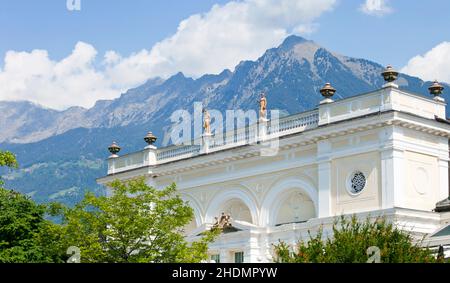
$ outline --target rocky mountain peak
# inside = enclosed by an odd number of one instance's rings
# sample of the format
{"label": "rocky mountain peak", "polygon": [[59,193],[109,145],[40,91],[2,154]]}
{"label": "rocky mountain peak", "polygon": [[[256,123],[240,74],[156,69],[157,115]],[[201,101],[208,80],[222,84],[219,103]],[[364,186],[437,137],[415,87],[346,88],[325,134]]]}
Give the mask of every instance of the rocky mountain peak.
{"label": "rocky mountain peak", "polygon": [[277,49],[278,53],[285,57],[289,57],[298,61],[302,61],[304,59],[312,64],[314,62],[315,54],[321,47],[313,41],[307,40],[301,37],[293,35],[288,37]]}
{"label": "rocky mountain peak", "polygon": [[[248,108],[253,107],[255,98],[259,92],[264,91],[269,95],[271,105],[290,113],[301,111],[315,107],[321,97],[317,90],[326,82],[331,82],[338,90],[338,97],[344,97],[379,88],[383,82],[380,73],[382,66],[371,61],[343,56],[329,51],[315,42],[295,35],[286,38],[280,46],[267,50],[257,61],[242,61],[233,72],[225,70],[219,74],[208,74],[196,79],[188,78],[181,71],[166,80],[159,78],[152,78],[142,85],[128,91],[115,100],[98,101],[92,109],[72,108],[65,111],[57,111],[24,102],[8,103],[0,101],[0,108],[7,110],[0,118],[0,142],[11,141],[18,143],[36,142],[78,128],[93,128],[104,127],[109,128],[134,124],[156,123],[155,127],[167,127],[162,122],[166,123],[172,111],[191,105],[196,101],[202,101],[218,109]],[[417,93],[424,83],[416,78],[407,77],[408,86]],[[290,101],[298,101],[295,105]]]}
{"label": "rocky mountain peak", "polygon": [[[76,187],[82,197],[83,188],[96,188],[95,179],[105,173],[105,164],[102,160],[108,156],[107,147],[115,139],[123,148],[122,154],[144,148],[143,136],[150,130],[158,137],[158,147],[165,141],[172,124],[170,120],[171,114],[180,109],[192,112],[193,103],[201,101],[209,108],[224,112],[229,109],[257,109],[258,94],[263,91],[268,95],[269,109],[278,109],[287,114],[291,114],[315,108],[322,98],[318,90],[328,81],[337,89],[336,100],[380,88],[384,82],[380,74],[383,67],[371,61],[343,56],[329,51],[316,43],[298,36],[289,36],[279,47],[268,50],[256,61],[242,61],[233,72],[226,70],[219,74],[209,74],[196,79],[188,78],[181,72],[166,80],[156,78],[148,80],[145,84],[129,90],[120,97],[114,100],[98,101],[92,109],[72,108],[65,111],[56,111],[25,102],[0,102],[0,143],[3,150],[10,150],[16,153],[20,164],[25,167],[20,173],[7,176],[9,185],[23,192],[32,194],[35,199],[46,201],[50,199],[72,202],[74,197],[60,193]],[[429,83],[413,77],[401,75],[402,87],[410,91],[427,95]],[[443,96],[449,101],[448,92]],[[52,199],[52,195],[59,198]]]}

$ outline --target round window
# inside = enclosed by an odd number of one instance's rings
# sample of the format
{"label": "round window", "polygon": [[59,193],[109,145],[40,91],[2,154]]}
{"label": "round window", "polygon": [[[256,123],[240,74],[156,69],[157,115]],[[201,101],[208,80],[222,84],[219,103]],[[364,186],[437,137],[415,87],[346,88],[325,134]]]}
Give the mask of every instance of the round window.
{"label": "round window", "polygon": [[353,194],[355,195],[361,193],[365,187],[366,185],[366,178],[364,174],[362,172],[358,171],[356,172],[355,172],[350,176],[349,183],[349,191]]}

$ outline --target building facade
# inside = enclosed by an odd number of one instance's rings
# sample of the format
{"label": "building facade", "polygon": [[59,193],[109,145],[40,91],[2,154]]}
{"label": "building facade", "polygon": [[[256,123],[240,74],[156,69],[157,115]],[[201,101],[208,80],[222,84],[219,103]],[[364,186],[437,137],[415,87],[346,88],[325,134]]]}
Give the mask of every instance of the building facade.
{"label": "building facade", "polygon": [[97,180],[102,185],[117,179],[125,180],[145,175],[149,185],[162,188],[175,182],[182,196],[194,210],[195,218],[186,228],[187,237],[193,239],[216,223],[222,214],[231,216],[232,231],[221,235],[210,247],[211,258],[217,262],[271,262],[273,245],[281,240],[293,245],[302,239],[308,239],[308,231],[315,232],[323,225],[326,235],[336,216],[354,214],[361,218],[385,216],[418,237],[426,236],[425,243],[434,247],[443,246],[446,251],[450,241],[449,235],[450,213],[444,201],[441,208],[436,210],[436,204],[449,197],[449,148],[450,124],[446,118],[446,107],[436,83],[429,89],[435,97],[428,97],[407,92],[398,88],[393,78],[386,77],[388,70],[384,73],[387,83],[382,89],[337,101],[331,100],[335,90],[329,84],[322,89],[325,100],[314,110],[282,118],[276,122],[264,119],[248,127],[218,135],[205,135],[194,144],[161,148],[154,147],[152,135],[145,137],[150,146],[139,152],[119,157],[115,149],[108,161],[108,175]]}

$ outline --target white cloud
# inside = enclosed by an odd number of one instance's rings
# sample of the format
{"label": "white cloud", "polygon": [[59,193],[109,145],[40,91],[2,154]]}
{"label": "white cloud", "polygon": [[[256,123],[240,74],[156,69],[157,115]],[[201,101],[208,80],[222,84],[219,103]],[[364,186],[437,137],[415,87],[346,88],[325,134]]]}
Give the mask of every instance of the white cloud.
{"label": "white cloud", "polygon": [[87,43],[79,42],[68,57],[58,62],[53,61],[45,50],[35,50],[29,53],[10,51],[5,56],[4,70],[0,70],[0,100],[29,100],[56,109],[62,109],[75,105],[90,107],[99,99],[112,99],[127,89],[139,85],[151,77],[167,77],[181,71],[187,75],[196,77],[206,73],[218,73],[227,68],[232,69],[242,60],[254,60],[267,49],[276,46],[291,33],[307,34],[315,31],[319,27],[315,20],[325,12],[333,9],[336,0],[245,0],[241,1],[231,1],[223,5],[215,5],[206,13],[193,15],[181,22],[175,34],[161,41],[148,50],[145,49],[125,57],[114,51],[107,51],[101,60],[101,64],[97,64],[97,50]]}
{"label": "white cloud", "polygon": [[27,100],[44,105],[51,108],[61,109],[76,105],[83,106],[92,106],[98,98],[109,98],[116,97],[120,89],[111,86],[110,80],[106,75],[94,67],[94,62],[97,52],[93,46],[79,41],[69,56],[58,62],[52,61],[45,50],[33,50],[31,53],[10,51],[6,54],[5,59],[4,70],[0,71],[0,100]]}
{"label": "white cloud", "polygon": [[[209,72],[217,73],[226,68],[232,69],[238,62],[244,59],[255,59],[262,54],[265,50],[278,44],[291,32],[297,32],[310,33],[314,26],[314,21],[323,13],[333,8],[335,0],[249,0],[241,2],[230,2],[223,6],[216,5],[206,14],[192,16],[180,23],[177,33],[154,46],[149,55],[151,61],[156,63],[152,66],[155,73],[167,75],[173,72],[174,68],[179,69],[189,75],[198,75]],[[214,61],[205,60],[205,54]]]}
{"label": "white cloud", "polygon": [[392,12],[393,10],[389,5],[389,0],[366,0],[364,4],[361,5],[360,10],[368,15],[383,16]]}
{"label": "white cloud", "polygon": [[405,67],[401,69],[401,72],[414,76],[420,77],[421,79],[429,81],[436,80],[436,79],[440,81],[450,83],[450,42],[443,42],[423,55],[418,55],[411,59]]}

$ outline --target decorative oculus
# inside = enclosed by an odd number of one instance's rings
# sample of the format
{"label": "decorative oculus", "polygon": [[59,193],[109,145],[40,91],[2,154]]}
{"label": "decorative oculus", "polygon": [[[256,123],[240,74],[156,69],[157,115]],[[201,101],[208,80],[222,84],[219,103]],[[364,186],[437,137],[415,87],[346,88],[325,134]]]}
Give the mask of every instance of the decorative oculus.
{"label": "decorative oculus", "polygon": [[366,185],[366,181],[367,181],[365,176],[362,172],[358,171],[356,171],[350,176],[349,183],[349,188],[348,188],[351,194],[355,195],[361,193],[364,189]]}

